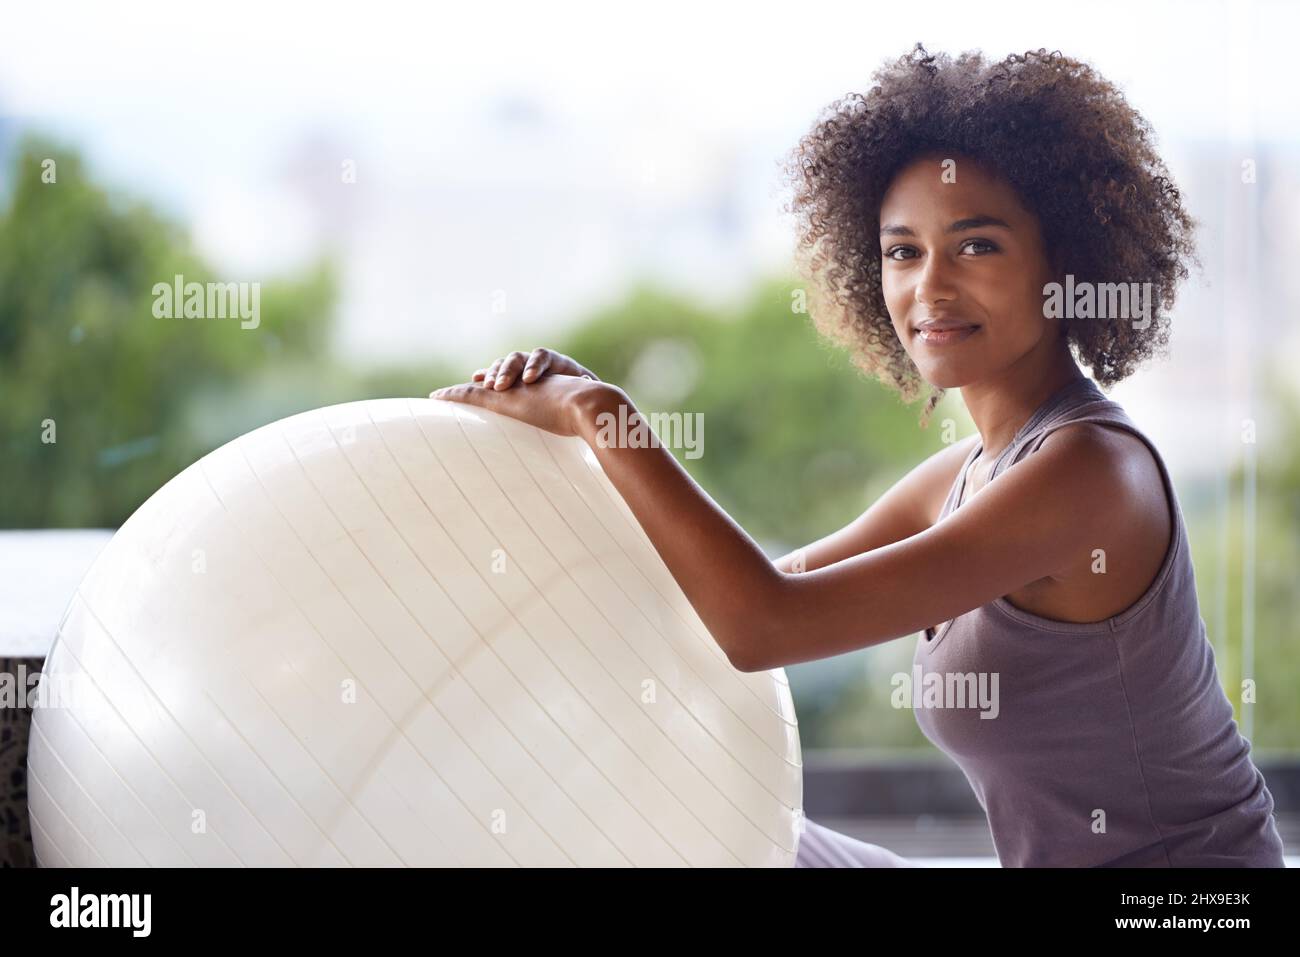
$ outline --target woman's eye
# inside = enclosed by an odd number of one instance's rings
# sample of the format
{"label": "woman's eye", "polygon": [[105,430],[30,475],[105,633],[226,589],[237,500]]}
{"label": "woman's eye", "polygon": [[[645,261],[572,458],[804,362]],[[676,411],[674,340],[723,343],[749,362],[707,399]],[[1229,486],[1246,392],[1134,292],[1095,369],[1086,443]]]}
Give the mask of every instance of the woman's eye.
{"label": "woman's eye", "polygon": [[[959,248],[964,250],[972,246],[979,247],[974,251],[976,255],[983,255],[987,253],[997,251],[997,246],[992,242],[981,239],[970,239],[963,242]],[[884,253],[884,258],[898,261],[914,257],[911,255],[898,256],[899,253],[912,254],[917,253],[913,247],[900,245],[892,247]]]}

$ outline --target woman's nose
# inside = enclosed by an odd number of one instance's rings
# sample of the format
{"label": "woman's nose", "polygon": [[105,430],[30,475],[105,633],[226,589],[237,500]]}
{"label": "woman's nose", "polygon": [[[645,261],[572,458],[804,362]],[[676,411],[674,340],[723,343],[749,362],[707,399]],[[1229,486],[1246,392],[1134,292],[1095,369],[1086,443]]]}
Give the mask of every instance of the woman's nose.
{"label": "woman's nose", "polygon": [[950,300],[955,297],[955,288],[949,264],[942,257],[931,254],[924,261],[917,277],[914,294],[917,302],[927,306],[939,301]]}

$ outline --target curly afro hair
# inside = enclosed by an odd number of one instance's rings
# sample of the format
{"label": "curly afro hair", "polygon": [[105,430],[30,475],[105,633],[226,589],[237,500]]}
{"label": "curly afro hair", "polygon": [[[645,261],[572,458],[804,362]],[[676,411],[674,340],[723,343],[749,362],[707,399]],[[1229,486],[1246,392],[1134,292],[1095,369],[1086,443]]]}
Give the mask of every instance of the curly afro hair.
{"label": "curly afro hair", "polygon": [[[1039,221],[1049,260],[1080,282],[1150,282],[1154,315],[1145,329],[1102,319],[1068,319],[1064,335],[1098,383],[1106,388],[1129,376],[1138,364],[1168,347],[1168,314],[1189,261],[1199,268],[1194,241],[1195,221],[1183,209],[1179,194],[1155,148],[1150,125],[1128,105],[1119,89],[1083,62],[1040,48],[990,64],[979,51],[932,55],[918,42],[911,52],[877,70],[867,95],[852,93],[829,105],[787,159],[783,169],[794,196],[784,209],[797,217],[796,263],[810,283],[810,310],[818,331],[850,348],[855,365],[913,402],[925,383],[895,333],[882,293],[879,211],[891,179],[915,158],[928,154],[964,155],[986,163],[1008,181]],[[932,387],[920,421],[923,426],[946,390]]]}

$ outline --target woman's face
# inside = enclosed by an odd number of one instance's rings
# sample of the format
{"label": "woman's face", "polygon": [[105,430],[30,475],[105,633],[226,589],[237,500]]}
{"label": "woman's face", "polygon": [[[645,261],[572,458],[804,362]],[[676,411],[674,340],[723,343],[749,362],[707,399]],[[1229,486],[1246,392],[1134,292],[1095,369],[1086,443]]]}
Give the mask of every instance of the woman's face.
{"label": "woman's face", "polygon": [[[1045,252],[1036,216],[1022,205],[1011,186],[972,160],[958,157],[945,168],[942,156],[919,158],[899,172],[886,191],[880,211],[883,295],[897,336],[925,380],[940,388],[955,388],[999,376],[1021,361],[1031,362],[1060,347],[1058,320],[1045,318],[1043,285],[1054,280]],[[926,322],[939,323],[927,332]]]}

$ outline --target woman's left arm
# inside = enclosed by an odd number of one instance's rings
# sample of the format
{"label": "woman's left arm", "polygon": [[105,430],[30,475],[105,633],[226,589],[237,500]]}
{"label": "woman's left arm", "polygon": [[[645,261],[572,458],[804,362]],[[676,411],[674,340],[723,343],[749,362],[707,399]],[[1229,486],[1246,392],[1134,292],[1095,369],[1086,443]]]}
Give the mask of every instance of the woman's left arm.
{"label": "woman's left arm", "polygon": [[635,423],[635,410],[623,390],[611,386],[589,392],[574,427],[592,447],[606,475],[620,492],[697,612],[737,669],[753,672],[829,657],[908,635],[971,610],[1030,583],[1089,561],[1094,549],[1121,539],[1128,519],[1124,505],[1136,490],[1125,490],[1124,481],[1141,480],[1122,464],[1116,445],[1091,428],[1063,428],[1049,436],[1035,454],[1021,461],[942,521],[914,536],[811,571],[786,573],[777,568],[745,531],[720,508],[665,448],[605,448],[598,439],[601,412],[618,418],[618,406],[626,403],[628,424]]}

